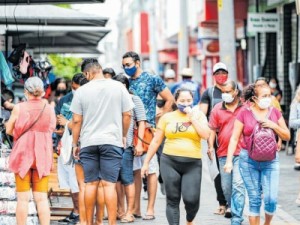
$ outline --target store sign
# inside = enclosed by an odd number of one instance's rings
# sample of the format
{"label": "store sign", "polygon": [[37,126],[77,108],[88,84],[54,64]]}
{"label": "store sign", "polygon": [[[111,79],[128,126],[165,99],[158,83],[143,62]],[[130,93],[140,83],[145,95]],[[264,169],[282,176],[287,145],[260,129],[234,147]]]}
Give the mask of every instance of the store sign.
{"label": "store sign", "polygon": [[261,33],[268,32],[278,32],[279,30],[279,23],[280,19],[279,14],[269,13],[248,13],[247,24],[248,24],[247,29],[247,31],[251,33],[254,32],[254,33],[259,32],[263,32]]}

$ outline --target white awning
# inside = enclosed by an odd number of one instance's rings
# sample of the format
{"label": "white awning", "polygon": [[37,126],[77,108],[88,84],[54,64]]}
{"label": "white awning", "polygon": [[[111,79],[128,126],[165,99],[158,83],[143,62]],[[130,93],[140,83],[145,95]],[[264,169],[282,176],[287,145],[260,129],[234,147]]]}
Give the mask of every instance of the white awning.
{"label": "white awning", "polygon": [[30,25],[45,25],[66,26],[64,25],[73,26],[105,26],[108,20],[108,18],[97,15],[89,14],[80,12],[72,9],[68,9],[52,5],[23,5],[11,6],[13,5],[5,6],[1,5],[0,8],[0,24],[7,24]]}

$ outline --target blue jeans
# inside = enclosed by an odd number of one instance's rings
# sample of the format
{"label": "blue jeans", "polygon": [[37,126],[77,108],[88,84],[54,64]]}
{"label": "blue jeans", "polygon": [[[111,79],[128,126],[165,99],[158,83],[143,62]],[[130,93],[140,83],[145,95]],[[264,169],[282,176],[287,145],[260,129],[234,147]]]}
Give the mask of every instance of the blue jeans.
{"label": "blue jeans", "polygon": [[128,148],[124,150],[122,161],[122,164],[120,172],[120,180],[122,184],[126,186],[134,183],[133,166],[133,160],[134,158],[133,151],[132,147],[128,147]]}
{"label": "blue jeans", "polygon": [[226,163],[226,161],[227,157],[221,157],[217,160],[219,160],[221,180],[222,187],[224,195],[228,204],[231,209],[232,218],[231,219],[231,224],[234,225],[239,225],[242,223],[243,219],[243,213],[245,202],[245,190],[244,183],[241,176],[239,169],[239,158],[238,156],[234,156],[233,161],[233,169],[231,173],[225,173],[223,168]]}
{"label": "blue jeans", "polygon": [[264,209],[266,214],[273,215],[276,210],[278,194],[279,180],[279,166],[280,168],[278,152],[276,153],[276,157],[273,161],[259,162],[251,159],[248,154],[248,150],[242,150],[240,154],[240,171],[244,181],[245,185],[249,198],[250,216],[260,216],[261,201],[262,201],[261,195],[263,194],[264,198],[264,203],[265,207]]}

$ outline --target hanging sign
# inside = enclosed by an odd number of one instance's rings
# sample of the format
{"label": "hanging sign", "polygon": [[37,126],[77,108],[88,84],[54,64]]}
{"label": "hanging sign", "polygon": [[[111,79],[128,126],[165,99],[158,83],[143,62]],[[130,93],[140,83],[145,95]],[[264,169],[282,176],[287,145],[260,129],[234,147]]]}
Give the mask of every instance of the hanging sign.
{"label": "hanging sign", "polygon": [[271,13],[248,13],[247,24],[247,31],[251,33],[254,32],[254,33],[259,32],[263,33],[268,32],[278,32],[280,24],[279,26],[280,19],[279,14]]}

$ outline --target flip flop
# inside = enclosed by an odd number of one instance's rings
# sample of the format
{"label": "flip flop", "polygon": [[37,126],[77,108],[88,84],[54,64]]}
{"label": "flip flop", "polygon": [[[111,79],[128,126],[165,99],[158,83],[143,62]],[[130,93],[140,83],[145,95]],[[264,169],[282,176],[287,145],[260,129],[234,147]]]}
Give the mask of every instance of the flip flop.
{"label": "flip flop", "polygon": [[224,215],[226,211],[226,207],[224,206],[219,206],[216,211],[215,213],[214,211],[214,214],[219,215]]}
{"label": "flip flop", "polygon": [[142,218],[142,216],[141,215],[133,214],[134,217],[138,219]]}
{"label": "flip flop", "polygon": [[125,215],[120,221],[120,223],[130,223],[134,222],[135,218],[133,215]]}
{"label": "flip flop", "polygon": [[153,215],[147,215],[147,214],[141,219],[146,220],[154,220],[155,218],[155,216]]}

